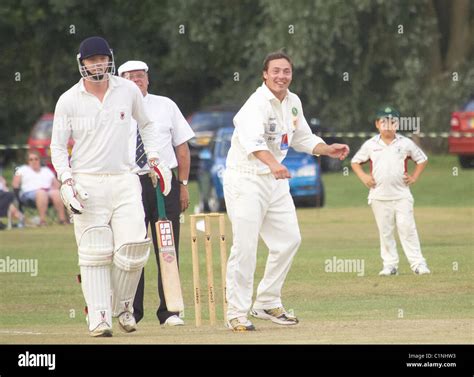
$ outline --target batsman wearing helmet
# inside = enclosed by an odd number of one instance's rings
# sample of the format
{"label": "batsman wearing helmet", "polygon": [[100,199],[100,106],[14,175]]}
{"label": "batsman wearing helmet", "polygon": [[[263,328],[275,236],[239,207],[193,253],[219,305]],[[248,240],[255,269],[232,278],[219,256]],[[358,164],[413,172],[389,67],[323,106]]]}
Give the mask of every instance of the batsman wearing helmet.
{"label": "batsman wearing helmet", "polygon": [[[291,175],[282,162],[290,146],[299,151],[315,155],[323,154],[343,160],[349,154],[349,147],[344,144],[327,145],[323,140],[312,133],[303,113],[300,98],[288,90],[292,77],[293,64],[289,56],[280,51],[268,55],[264,61],[263,72],[263,83],[249,98],[233,119],[235,127],[227,160],[227,168],[224,175],[224,192],[228,215],[232,223],[233,243],[227,267],[227,277],[228,327],[236,331],[247,331],[256,329],[248,317],[249,310],[253,317],[274,322],[281,325],[296,325],[299,319],[284,309],[281,298],[282,287],[301,240],[295,207],[290,194],[288,179]],[[252,305],[254,277],[259,234],[268,247],[269,253],[263,278],[258,287],[255,300]]]}
{"label": "batsman wearing helmet", "polygon": [[[142,270],[149,256],[150,242],[146,236],[139,178],[131,172],[128,139],[131,117],[135,119],[142,137],[149,164],[161,178],[160,182],[163,193],[168,194],[171,182],[171,171],[162,163],[158,164],[158,134],[144,109],[142,95],[137,86],[130,81],[114,76],[115,68],[113,54],[106,40],[100,37],[89,37],[80,44],[77,60],[82,79],[59,97],[55,110],[51,147],[52,162],[61,182],[61,196],[67,209],[73,213],[82,288],[88,310],[87,318],[90,336],[112,336],[112,317],[118,317],[119,326],[126,332],[136,331],[136,324],[133,314],[133,301]],[[70,137],[75,141],[69,161],[67,144]]]}

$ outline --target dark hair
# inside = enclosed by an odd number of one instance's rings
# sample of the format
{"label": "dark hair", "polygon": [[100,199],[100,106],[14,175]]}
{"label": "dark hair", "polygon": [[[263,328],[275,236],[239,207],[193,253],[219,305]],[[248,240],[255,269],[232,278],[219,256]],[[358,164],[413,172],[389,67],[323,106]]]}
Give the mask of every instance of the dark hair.
{"label": "dark hair", "polygon": [[281,50],[278,51],[272,52],[268,54],[265,58],[263,62],[263,71],[267,71],[268,70],[269,62],[273,60],[282,59],[286,59],[290,64],[293,71],[293,63],[290,57],[286,53]]}

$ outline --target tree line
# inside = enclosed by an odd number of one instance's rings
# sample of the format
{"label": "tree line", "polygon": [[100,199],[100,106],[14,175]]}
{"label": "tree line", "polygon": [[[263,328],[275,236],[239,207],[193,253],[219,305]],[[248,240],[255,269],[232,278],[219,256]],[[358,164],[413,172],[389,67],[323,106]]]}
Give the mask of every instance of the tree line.
{"label": "tree line", "polygon": [[412,1],[352,0],[226,0],[146,0],[135,2],[120,0],[5,0],[0,3],[0,144],[25,142],[33,123],[43,112],[52,112],[59,96],[79,80],[76,57],[80,41],[89,36],[100,35],[108,40],[114,52],[117,67],[128,59],[145,60],[150,68],[150,92],[171,97],[186,115],[206,105],[230,103],[240,105],[261,82],[262,61],[268,52],[283,48],[294,60],[293,84],[290,89],[301,97],[306,117],[318,117],[323,125],[341,131],[368,131],[375,109],[384,104],[396,105],[404,115],[421,117],[421,131],[448,131],[450,112],[457,109],[473,94],[474,82],[473,48],[474,42],[474,2],[467,0],[422,0]]}

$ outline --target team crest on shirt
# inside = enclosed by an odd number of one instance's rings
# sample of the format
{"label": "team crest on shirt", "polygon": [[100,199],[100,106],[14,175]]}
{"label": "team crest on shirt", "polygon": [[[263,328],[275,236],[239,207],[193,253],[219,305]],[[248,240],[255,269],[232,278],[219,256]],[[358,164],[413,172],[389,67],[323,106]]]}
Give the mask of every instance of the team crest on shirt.
{"label": "team crest on shirt", "polygon": [[292,110],[292,114],[293,116],[292,121],[292,125],[294,131],[297,128],[298,124],[298,111],[296,107],[293,107]]}
{"label": "team crest on shirt", "polygon": [[125,114],[122,110],[120,113],[120,119],[123,120],[125,119]]}

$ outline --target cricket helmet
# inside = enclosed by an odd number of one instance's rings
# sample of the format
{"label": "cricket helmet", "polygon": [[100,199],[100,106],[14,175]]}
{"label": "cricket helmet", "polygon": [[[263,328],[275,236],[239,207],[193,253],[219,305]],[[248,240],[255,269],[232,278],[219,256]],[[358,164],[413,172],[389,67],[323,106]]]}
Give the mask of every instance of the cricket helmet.
{"label": "cricket helmet", "polygon": [[[115,66],[113,52],[108,43],[104,38],[96,36],[90,37],[82,41],[79,47],[79,52],[77,55],[77,60],[80,74],[85,79],[91,81],[101,81],[108,80],[108,73],[115,75]],[[87,70],[84,65],[83,60],[98,55],[108,56],[109,60],[105,67],[103,63],[88,65]],[[93,73],[89,70],[95,70],[95,68],[106,68]]]}

